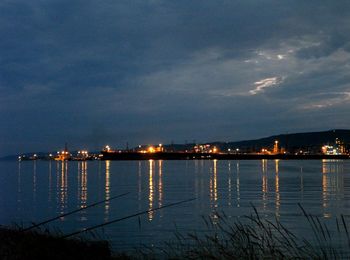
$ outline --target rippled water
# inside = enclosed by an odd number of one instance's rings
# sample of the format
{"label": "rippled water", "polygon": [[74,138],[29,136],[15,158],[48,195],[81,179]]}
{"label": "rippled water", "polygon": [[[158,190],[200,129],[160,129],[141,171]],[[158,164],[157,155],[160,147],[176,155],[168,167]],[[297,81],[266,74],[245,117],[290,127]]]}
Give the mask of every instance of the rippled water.
{"label": "rippled water", "polygon": [[197,198],[193,201],[151,212],[106,226],[97,232],[103,237],[111,240],[115,249],[130,249],[141,244],[151,246],[174,238],[174,231],[187,232],[193,230],[200,231],[206,229],[202,217],[209,216],[216,222],[217,212],[223,212],[231,219],[253,213],[252,204],[256,207],[262,217],[270,219],[279,218],[285,225],[306,237],[310,232],[298,204],[299,202],[307,211],[322,218],[334,228],[334,218],[343,214],[347,218],[350,212],[350,161],[313,160],[301,161],[267,160],[233,161],[202,160],[204,161],[110,161],[64,162],[33,161],[19,162],[0,162],[0,224],[23,223],[24,226],[30,226],[32,222],[38,222],[126,192],[131,192],[124,196],[49,223],[50,229],[58,229],[65,233],[70,233],[88,227],[190,198]]}

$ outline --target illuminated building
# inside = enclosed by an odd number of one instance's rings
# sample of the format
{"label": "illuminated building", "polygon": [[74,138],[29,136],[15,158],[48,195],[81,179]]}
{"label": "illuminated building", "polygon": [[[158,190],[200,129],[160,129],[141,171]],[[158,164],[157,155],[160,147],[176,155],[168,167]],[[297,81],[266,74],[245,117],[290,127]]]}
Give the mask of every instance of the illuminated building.
{"label": "illuminated building", "polygon": [[149,146],[147,150],[148,153],[163,152],[164,150],[163,146],[162,145],[162,144],[157,145],[159,146]]}
{"label": "illuminated building", "polygon": [[64,150],[65,151],[57,152],[57,158],[56,156],[55,160],[62,161],[69,160],[70,158],[70,154],[69,152]]}
{"label": "illuminated building", "polygon": [[335,142],[337,147],[338,147],[340,154],[344,154],[345,152],[345,147],[344,143],[337,138],[336,137],[336,142]]}
{"label": "illuminated building", "polygon": [[110,152],[111,150],[110,146],[108,145],[106,145],[104,149],[104,151]]}
{"label": "illuminated building", "polygon": [[89,157],[88,151],[84,150],[80,151],[78,151],[77,158],[75,159],[82,160],[87,160]]}
{"label": "illuminated building", "polygon": [[273,153],[276,154],[280,153],[279,152],[279,143],[277,139],[274,143],[273,149]]}
{"label": "illuminated building", "polygon": [[212,146],[208,144],[204,144],[202,145],[198,145],[194,146],[194,149],[193,147],[195,153],[218,153],[219,151],[219,150],[216,146]]}
{"label": "illuminated building", "polygon": [[137,149],[136,148],[136,152],[141,153],[154,153],[165,152],[165,150],[162,144],[158,144],[157,146],[151,145],[146,146],[144,145],[139,145]]}
{"label": "illuminated building", "polygon": [[71,159],[71,155],[68,150],[67,148],[67,144],[66,143],[65,148],[64,150],[60,152],[59,150],[57,153],[57,157],[55,157],[55,160],[62,161],[70,160]]}
{"label": "illuminated building", "polygon": [[338,155],[342,154],[339,149],[338,147],[330,145],[324,145],[322,148],[322,150],[323,154],[330,155]]}
{"label": "illuminated building", "polygon": [[268,149],[264,148],[261,149],[261,154],[271,154],[271,153]]}
{"label": "illuminated building", "polygon": [[148,149],[148,150],[149,153],[153,153],[157,150],[152,146],[151,145]]}
{"label": "illuminated building", "polygon": [[345,154],[345,147],[343,142],[341,142],[337,137],[334,145],[326,145],[322,146],[322,153],[328,155],[340,155]]}

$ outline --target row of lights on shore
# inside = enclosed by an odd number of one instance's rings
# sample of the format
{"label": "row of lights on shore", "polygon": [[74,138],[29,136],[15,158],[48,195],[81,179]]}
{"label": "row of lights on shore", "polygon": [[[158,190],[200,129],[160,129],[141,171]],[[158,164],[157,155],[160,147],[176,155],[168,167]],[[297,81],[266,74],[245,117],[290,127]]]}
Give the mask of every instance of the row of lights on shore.
{"label": "row of lights on shore", "polygon": [[[151,145],[146,149],[140,149],[143,147],[140,145],[138,146],[140,154],[141,153],[151,153],[160,152],[164,151],[164,148],[162,144],[158,144],[158,146],[155,146]],[[104,151],[110,152],[114,152],[113,151],[109,145],[106,145],[104,149]]]}

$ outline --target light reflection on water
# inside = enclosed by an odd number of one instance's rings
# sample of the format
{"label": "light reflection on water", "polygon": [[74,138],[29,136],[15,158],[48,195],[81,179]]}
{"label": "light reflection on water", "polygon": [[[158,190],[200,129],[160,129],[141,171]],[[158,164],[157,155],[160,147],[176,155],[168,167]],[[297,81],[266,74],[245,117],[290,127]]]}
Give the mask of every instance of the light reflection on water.
{"label": "light reflection on water", "polygon": [[218,220],[218,214],[217,216],[218,210],[218,193],[217,174],[217,161],[216,159],[212,161],[213,164],[211,169],[210,182],[209,188],[210,192],[210,202],[211,212],[210,216],[212,219],[214,224],[216,224]]}
{"label": "light reflection on water", "polygon": [[322,163],[322,206],[324,211],[323,214],[324,218],[332,218],[332,204],[337,202],[342,197],[338,198],[344,193],[344,171],[343,164],[336,163],[332,161],[328,160],[323,160]]}
{"label": "light reflection on water", "polygon": [[268,160],[264,159],[260,161],[262,162],[262,193],[263,209],[266,210],[268,199],[268,186],[267,165],[267,161]]}
{"label": "light reflection on water", "polygon": [[181,200],[196,197],[195,201],[172,208],[148,212],[137,219],[132,219],[106,227],[101,232],[111,240],[116,248],[131,248],[139,244],[155,245],[160,242],[172,239],[176,224],[178,231],[201,230],[205,229],[201,216],[210,216],[215,223],[219,221],[217,212],[223,211],[230,219],[252,213],[252,205],[257,208],[261,216],[273,219],[277,217],[288,226],[298,228],[301,233],[305,232],[305,225],[299,225],[303,218],[298,202],[309,212],[330,221],[341,214],[349,217],[350,180],[349,176],[350,162],[329,160],[297,161],[272,160],[234,161],[203,160],[197,161],[151,161],[138,161],[46,162],[42,161],[14,162],[0,162],[1,172],[0,192],[1,192],[0,224],[8,224],[14,221],[26,225],[59,215],[126,192],[131,193],[123,198],[107,201],[99,206],[82,211],[74,215],[68,216],[50,224],[50,227],[56,227],[65,232],[70,232],[118,218],[159,207]]}
{"label": "light reflection on water", "polygon": [[105,201],[106,199],[104,211],[105,216],[104,220],[107,222],[109,219],[109,214],[110,202],[108,201],[110,198],[110,161],[105,161]]}
{"label": "light reflection on water", "polygon": [[236,183],[237,199],[237,208],[241,207],[240,206],[240,183],[239,179],[240,177],[239,162],[237,162],[236,167]]}
{"label": "light reflection on water", "polygon": [[[149,209],[148,216],[148,221],[152,221],[154,217],[154,214],[156,214],[156,211],[150,211],[155,208],[162,207],[163,205],[163,193],[162,170],[162,165],[163,161],[161,160],[156,161],[152,160],[149,160],[149,178],[148,183],[149,193],[148,198],[149,204],[148,211]],[[139,199],[142,195],[142,192],[140,182],[141,184],[141,178],[140,178],[139,178],[138,183],[139,183],[139,189],[138,187],[139,195]],[[162,216],[162,211],[159,211],[160,216]],[[139,170],[143,171],[141,169],[139,164]],[[141,176],[140,171],[138,176],[141,177]]]}
{"label": "light reflection on water", "polygon": [[[149,160],[149,210],[151,210],[153,208],[154,192],[154,183],[153,179],[154,171],[154,162],[153,160]],[[148,216],[149,221],[151,221],[153,220],[153,216],[154,212],[152,211],[149,211]]]}
{"label": "light reflection on water", "polygon": [[162,160],[159,160],[158,163],[159,167],[158,168],[158,207],[162,207],[163,203],[162,204],[163,195],[163,191],[162,174]]}

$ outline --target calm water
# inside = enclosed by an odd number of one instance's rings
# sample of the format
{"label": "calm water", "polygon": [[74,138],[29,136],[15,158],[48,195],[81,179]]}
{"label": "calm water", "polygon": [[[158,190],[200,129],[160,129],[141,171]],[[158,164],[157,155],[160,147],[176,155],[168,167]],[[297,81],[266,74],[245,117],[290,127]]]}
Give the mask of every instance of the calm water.
{"label": "calm water", "polygon": [[66,234],[87,227],[179,201],[196,197],[194,201],[156,211],[110,225],[98,230],[102,237],[110,239],[115,249],[130,249],[141,244],[158,246],[161,242],[174,238],[174,231],[187,232],[191,230],[201,231],[206,229],[201,217],[210,216],[215,222],[218,212],[223,211],[231,219],[252,213],[252,203],[264,217],[272,219],[276,217],[288,226],[305,236],[310,233],[297,203],[301,203],[307,211],[320,217],[332,224],[336,216],[344,215],[348,217],[350,213],[350,161],[311,160],[304,161],[263,160],[247,161],[103,161],[81,162],[48,162],[44,161],[10,162],[0,162],[0,224],[22,223],[27,227],[33,222],[38,222],[129,191],[128,195],[63,218],[49,224],[50,229],[59,229]]}

